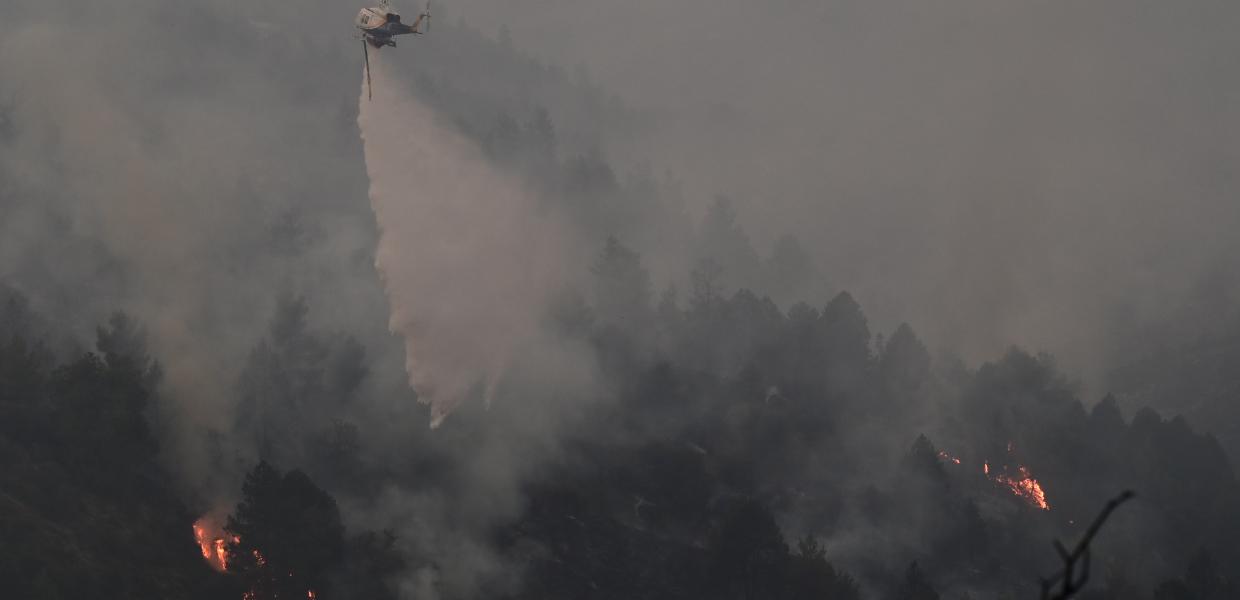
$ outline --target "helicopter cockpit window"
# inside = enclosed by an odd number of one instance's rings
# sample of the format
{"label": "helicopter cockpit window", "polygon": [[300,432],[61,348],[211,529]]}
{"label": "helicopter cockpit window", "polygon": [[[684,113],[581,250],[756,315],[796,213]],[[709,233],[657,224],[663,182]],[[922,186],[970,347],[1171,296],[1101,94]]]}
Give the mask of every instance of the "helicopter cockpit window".
{"label": "helicopter cockpit window", "polygon": [[368,24],[370,19],[369,15],[363,15],[361,18],[361,23],[364,24]]}

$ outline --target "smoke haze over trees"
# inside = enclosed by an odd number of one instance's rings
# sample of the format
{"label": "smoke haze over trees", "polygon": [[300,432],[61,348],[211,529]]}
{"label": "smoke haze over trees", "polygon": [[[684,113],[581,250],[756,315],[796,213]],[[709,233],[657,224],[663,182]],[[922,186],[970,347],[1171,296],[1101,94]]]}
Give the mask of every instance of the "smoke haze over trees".
{"label": "smoke haze over trees", "polygon": [[1237,75],[1225,66],[1237,50],[1240,8],[1224,2],[1055,4],[954,0],[944,3],[834,1],[826,3],[560,2],[537,6],[470,0],[437,6],[433,32],[372,54],[376,104],[357,106],[362,54],[347,29],[353,6],[318,1],[294,6],[228,0],[184,6],[142,0],[45,6],[23,0],[0,6],[0,580],[12,597],[313,598],[1028,598],[1058,565],[1050,539],[1076,540],[1105,500],[1124,488],[1138,492],[1096,539],[1089,599],[1225,599],[1237,593],[1240,525],[1237,284]]}

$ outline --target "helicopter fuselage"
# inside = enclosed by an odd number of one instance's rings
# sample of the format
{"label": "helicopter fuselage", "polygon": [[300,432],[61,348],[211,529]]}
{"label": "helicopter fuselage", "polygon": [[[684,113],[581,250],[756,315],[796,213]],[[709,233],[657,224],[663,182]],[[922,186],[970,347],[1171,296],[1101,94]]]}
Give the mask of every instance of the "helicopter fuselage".
{"label": "helicopter fuselage", "polygon": [[402,24],[400,14],[379,8],[363,8],[355,20],[355,24],[361,32],[364,40],[372,46],[377,48],[396,45],[394,37],[399,35],[420,33],[417,28],[422,18],[421,16],[411,25]]}
{"label": "helicopter fuselage", "polygon": [[359,29],[363,43],[363,53],[365,65],[367,97],[370,98],[372,94],[370,66],[368,46],[372,46],[377,49],[387,46],[396,46],[395,36],[407,34],[421,34],[429,30],[431,17],[430,10],[430,0],[427,0],[425,10],[415,18],[411,24],[407,25],[402,22],[400,15],[391,9],[389,0],[379,0],[379,6],[361,9],[355,19],[355,26]]}

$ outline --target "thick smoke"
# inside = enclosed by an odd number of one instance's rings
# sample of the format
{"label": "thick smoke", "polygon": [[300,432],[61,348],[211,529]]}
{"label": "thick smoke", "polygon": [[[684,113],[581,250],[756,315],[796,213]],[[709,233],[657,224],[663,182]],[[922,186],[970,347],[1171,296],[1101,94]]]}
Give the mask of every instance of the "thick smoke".
{"label": "thick smoke", "polygon": [[[220,470],[207,443],[208,431],[227,433],[233,426],[237,378],[249,349],[258,341],[280,293],[312,297],[318,323],[383,343],[382,297],[369,267],[373,222],[365,203],[353,118],[330,118],[338,100],[352,103],[351,78],[341,86],[332,81],[338,63],[316,51],[294,52],[296,29],[263,27],[221,6],[172,7],[136,0],[102,10],[73,1],[59,8],[74,19],[45,20],[18,4],[0,7],[0,110],[5,129],[0,147],[0,279],[29,297],[65,334],[87,341],[113,311],[125,311],[141,322],[164,373],[161,400],[154,412],[167,461],[196,496]],[[150,20],[179,23],[177,27],[150,26]],[[294,73],[306,84],[289,85]]]}
{"label": "thick smoke", "polygon": [[358,118],[364,142],[371,201],[381,231],[376,261],[391,303],[391,328],[406,338],[406,371],[421,400],[432,407],[431,427],[436,427],[449,412],[468,396],[481,390],[487,401],[516,353],[535,342],[550,292],[564,284],[560,258],[567,251],[561,223],[540,208],[521,180],[490,165],[476,145],[437,121],[435,113],[403,90],[380,52],[371,52],[373,100],[364,81]]}
{"label": "thick smoke", "polygon": [[1052,2],[953,0],[942,2],[839,0],[784,0],[761,6],[742,1],[664,0],[549,2],[534,10],[524,4],[492,0],[457,0],[453,9],[477,25],[507,28],[522,46],[554,60],[581,61],[604,85],[657,115],[660,125],[632,144],[634,153],[677,172],[697,210],[717,192],[732,195],[745,226],[761,249],[787,231],[797,234],[836,288],[852,291],[883,330],[908,320],[931,341],[975,359],[992,356],[1013,343],[1050,351],[1093,383],[1108,364],[1128,359],[1142,339],[1171,337],[1174,332],[1142,330],[1171,322],[1195,335],[1219,326],[1203,314],[1216,314],[1240,298],[1235,242],[1240,213],[1235,175],[1239,78],[1219,65],[1239,50],[1240,4],[1213,0],[1188,3],[1105,0],[1078,7]]}

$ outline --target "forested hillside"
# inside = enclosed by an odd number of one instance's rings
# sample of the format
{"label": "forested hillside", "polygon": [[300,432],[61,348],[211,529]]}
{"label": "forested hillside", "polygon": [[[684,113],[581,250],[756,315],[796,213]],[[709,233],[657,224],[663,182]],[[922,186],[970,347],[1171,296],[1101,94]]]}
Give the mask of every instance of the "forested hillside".
{"label": "forested hillside", "polygon": [[[335,4],[312,4],[275,19],[238,3],[184,7],[126,0],[124,6],[174,26],[131,32],[129,21],[100,14],[99,26],[41,23],[25,5],[0,7],[0,583],[12,598],[311,599],[929,599],[1035,598],[1039,579],[1062,567],[1051,541],[1075,542],[1110,497],[1134,490],[1092,544],[1090,600],[1220,600],[1240,596],[1240,485],[1236,478],[1235,347],[1225,293],[1201,312],[1217,315],[1219,330],[1166,345],[1123,331],[1127,360],[1096,394],[1068,374],[1083,370],[1015,340],[1011,349],[980,360],[918,332],[939,324],[876,321],[840,281],[875,257],[816,254],[820,240],[790,234],[754,237],[744,217],[773,198],[687,192],[671,168],[632,156],[668,118],[629,104],[587,74],[528,55],[505,28],[492,35],[456,18],[437,20],[433,34],[384,52],[402,78],[374,82],[407,90],[495,171],[513,179],[570,232],[560,286],[536,315],[540,339],[505,357],[501,377],[479,381],[440,425],[410,386],[394,305],[375,266],[380,224],[371,210],[358,132],[361,51],[312,27],[340,15]],[[10,57],[43,51],[48,31],[107,48],[108,61],[40,53],[58,76],[50,84]],[[476,230],[446,232],[466,245]],[[448,311],[473,299],[456,297],[437,309]],[[1050,332],[1080,322],[1068,314]],[[899,278],[906,268],[866,278]]]}
{"label": "forested hillside", "polygon": [[[1048,541],[1077,536],[1104,499],[1121,488],[1136,489],[1139,500],[1114,519],[1097,545],[1095,598],[1226,598],[1240,513],[1234,471],[1218,444],[1180,419],[1165,421],[1148,409],[1126,419],[1110,397],[1086,407],[1049,361],[1017,350],[974,370],[951,360],[935,360],[906,325],[876,345],[860,307],[845,293],[818,307],[799,304],[785,311],[745,290],[724,298],[700,278],[683,306],[667,298],[656,307],[638,257],[613,239],[599,252],[594,269],[597,299],[556,315],[556,327],[597,351],[611,394],[580,400],[552,459],[523,481],[519,511],[492,523],[485,538],[505,564],[477,594],[535,598],[904,597],[914,589],[1030,598],[1036,576],[1057,567]],[[100,328],[94,349],[61,363],[47,350],[35,316],[11,291],[7,296],[4,333],[5,579],[24,582],[23,597],[218,597],[246,588],[265,598],[289,589],[315,590],[319,597],[357,597],[357,589],[396,590],[403,566],[436,558],[402,553],[381,533],[345,532],[333,494],[354,498],[393,481],[412,487],[435,486],[454,474],[360,466],[366,432],[348,427],[330,442],[278,404],[278,389],[317,389],[336,372],[329,364],[273,361],[257,350],[243,379],[267,378],[269,419],[247,418],[253,440],[286,442],[258,452],[333,483],[323,491],[303,474],[259,464],[247,475],[241,503],[229,511],[226,573],[215,573],[201,556],[190,525],[195,521],[157,457],[147,421],[159,413],[159,364],[146,354],[134,323],[121,315]],[[456,414],[436,436],[466,435],[481,445],[525,412],[553,409],[550,403],[533,401]],[[319,353],[313,339],[293,337],[273,352],[284,357]],[[294,584],[263,574],[279,565],[299,577]],[[1035,479],[1037,495],[1016,482]]]}

